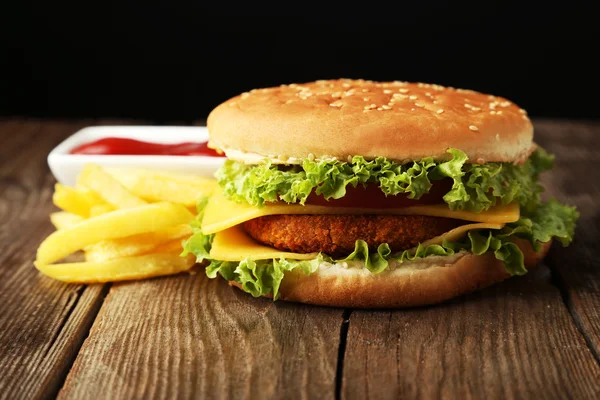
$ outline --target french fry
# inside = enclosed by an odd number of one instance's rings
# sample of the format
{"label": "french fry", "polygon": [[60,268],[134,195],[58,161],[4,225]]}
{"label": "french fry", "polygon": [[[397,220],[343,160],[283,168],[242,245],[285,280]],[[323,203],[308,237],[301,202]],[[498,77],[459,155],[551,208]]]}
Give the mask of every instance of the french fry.
{"label": "french fry", "polygon": [[112,205],[108,204],[100,204],[92,207],[91,206],[90,213],[90,217],[93,217],[108,213],[109,212],[114,211],[115,209]]}
{"label": "french fry", "polygon": [[39,247],[37,253],[37,262],[41,265],[50,264],[59,260],[76,251],[104,240],[120,238],[148,232],[153,232],[177,225],[188,223],[195,217],[183,206],[170,203],[162,202],[129,209],[118,210],[82,221],[70,227],[56,231],[46,238]]}
{"label": "french fry", "polygon": [[88,262],[68,263],[48,265],[37,262],[34,264],[38,270],[49,277],[65,282],[74,283],[88,283],[109,282],[148,278],[174,274],[188,270],[195,264],[194,256],[181,257],[176,253],[162,253],[160,254],[150,254],[99,262]]}
{"label": "french fry", "polygon": [[50,220],[51,222],[57,230],[64,229],[76,224],[84,220],[84,218],[78,215],[63,211],[59,212],[55,212],[50,215]]}
{"label": "french fry", "polygon": [[[192,230],[189,224],[182,224],[159,231],[139,234],[132,236],[121,238],[102,241],[91,245],[85,248],[85,256],[87,261],[104,261],[112,259],[127,257],[150,253],[161,253],[182,250],[181,239],[188,237],[192,234]],[[173,242],[177,244],[177,247],[171,246],[162,247]]]}
{"label": "french fry", "polygon": [[91,208],[100,205],[107,204],[103,200],[88,189],[76,189],[58,184],[56,184],[53,196],[53,203],[58,207],[70,213],[78,215],[84,218],[89,218]]}
{"label": "french fry", "polygon": [[210,196],[213,190],[217,185],[216,180],[197,176],[164,172],[159,172],[142,169],[112,168],[105,170],[126,188],[139,197],[149,202],[166,201],[184,205],[191,208],[196,206],[198,199],[202,197]]}
{"label": "french fry", "polygon": [[129,191],[118,181],[100,167],[100,166],[92,164],[87,164],[82,170],[77,180],[77,185],[91,189],[99,195],[108,203],[117,208],[123,209],[137,207],[147,204],[148,203]]}
{"label": "french fry", "polygon": [[159,245],[152,250],[152,253],[175,253],[180,254],[183,250],[182,245],[182,241],[181,239],[177,239]]}

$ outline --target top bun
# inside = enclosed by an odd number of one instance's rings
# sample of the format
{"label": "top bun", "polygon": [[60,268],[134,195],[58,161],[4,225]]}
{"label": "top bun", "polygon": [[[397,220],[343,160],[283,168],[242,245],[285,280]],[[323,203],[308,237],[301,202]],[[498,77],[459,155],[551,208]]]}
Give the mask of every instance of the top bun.
{"label": "top bun", "polygon": [[419,160],[425,157],[448,159],[447,149],[452,147],[465,151],[471,163],[502,162],[520,163],[526,159],[533,147],[533,127],[524,110],[503,98],[467,90],[448,88],[433,84],[398,82],[381,82],[341,79],[257,89],[244,93],[221,104],[210,113],[208,120],[211,147],[223,150],[229,158],[248,163],[260,163],[267,157],[278,163],[301,163],[304,158],[345,160],[359,154],[369,159],[381,156],[400,162]]}

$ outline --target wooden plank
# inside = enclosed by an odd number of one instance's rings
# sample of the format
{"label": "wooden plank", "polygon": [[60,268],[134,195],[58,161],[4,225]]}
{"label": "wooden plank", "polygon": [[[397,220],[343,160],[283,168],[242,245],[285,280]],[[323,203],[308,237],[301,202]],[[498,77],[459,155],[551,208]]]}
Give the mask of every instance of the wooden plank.
{"label": "wooden plank", "polygon": [[600,368],[574,325],[557,288],[551,284],[549,270],[542,265],[538,270],[475,294],[437,306],[403,311],[370,312],[354,311],[350,318],[346,352],[344,361],[342,394],[344,398],[503,398],[598,398],[600,394]]}
{"label": "wooden plank", "polygon": [[[546,265],[522,278],[516,278],[478,293],[435,307],[401,311],[374,312],[356,311],[351,314],[344,361],[342,395],[349,398],[600,398],[600,369],[585,339],[598,355],[600,326],[599,265],[591,244],[599,242],[597,206],[600,163],[597,144],[591,138],[599,135],[598,124],[572,123],[568,124],[540,120],[536,125],[536,141],[558,156],[556,169],[543,177],[549,193],[564,201],[569,200],[580,208],[582,217],[575,244],[567,249],[554,245],[547,261],[559,275],[553,277]],[[568,310],[558,289],[554,284],[557,280],[568,293]],[[573,322],[569,309],[583,332],[582,336]]]}
{"label": "wooden plank", "polygon": [[598,258],[598,245],[600,241],[600,217],[598,210],[600,195],[600,144],[598,140],[600,133],[600,123],[582,122],[553,123],[552,121],[539,121],[536,125],[538,134],[541,138],[540,144],[557,156],[556,166],[552,173],[545,174],[543,178],[548,194],[564,202],[577,206],[581,214],[573,244],[566,249],[556,245],[552,248],[547,261],[555,275],[555,280],[563,291],[566,302],[577,325],[584,335],[596,357],[600,361],[600,258]]}
{"label": "wooden plank", "polygon": [[59,395],[63,399],[96,398],[115,399],[146,398],[332,398],[334,393],[342,310],[314,307],[253,298],[237,289],[229,287],[223,279],[208,280],[202,270],[195,275],[184,275],[113,285],[90,332]]}
{"label": "wooden plank", "polygon": [[5,399],[50,397],[57,393],[81,343],[87,333],[103,297],[103,286],[86,287],[79,285],[66,285],[41,276],[33,266],[35,251],[42,239],[52,231],[48,216],[53,209],[51,198],[54,181],[48,170],[46,159],[48,151],[69,134],[84,126],[83,122],[68,123],[19,120],[3,120],[0,124],[0,136],[3,142],[0,151],[0,265],[0,398]]}

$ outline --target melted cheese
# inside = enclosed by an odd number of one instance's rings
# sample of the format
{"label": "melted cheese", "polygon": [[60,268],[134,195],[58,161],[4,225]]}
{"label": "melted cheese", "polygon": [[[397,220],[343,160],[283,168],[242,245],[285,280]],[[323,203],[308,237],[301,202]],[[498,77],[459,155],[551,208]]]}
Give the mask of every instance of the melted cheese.
{"label": "melted cheese", "polygon": [[308,253],[304,254],[281,251],[271,247],[257,243],[246,233],[240,224],[217,233],[214,237],[210,253],[211,258],[223,261],[241,261],[249,257],[255,260],[279,258],[283,257],[288,259],[303,260],[314,259],[319,253]]}
{"label": "melted cheese", "polygon": [[[248,257],[254,260],[288,258],[286,259],[305,260],[314,259],[319,253],[310,253],[304,254],[287,252],[257,243],[248,235],[240,225],[238,225],[216,233],[212,245],[210,256],[215,259],[223,261],[241,261]],[[444,234],[431,239],[423,243],[422,245],[441,244],[445,238],[449,241],[455,241],[465,236],[468,231],[480,229],[500,229],[505,225],[501,224],[476,223],[464,225],[451,230]]]}
{"label": "melted cheese", "polygon": [[290,204],[285,203],[266,205],[260,208],[246,204],[236,203],[227,199],[219,188],[215,192],[207,205],[202,223],[202,230],[205,235],[219,232],[240,224],[249,220],[268,215],[297,214],[377,214],[400,215],[418,215],[449,218],[475,222],[494,224],[503,224],[517,221],[520,216],[519,204],[513,203],[508,205],[491,207],[488,211],[477,213],[460,210],[454,211],[449,209],[447,204],[422,205],[393,209],[379,209],[336,207],[310,205]]}

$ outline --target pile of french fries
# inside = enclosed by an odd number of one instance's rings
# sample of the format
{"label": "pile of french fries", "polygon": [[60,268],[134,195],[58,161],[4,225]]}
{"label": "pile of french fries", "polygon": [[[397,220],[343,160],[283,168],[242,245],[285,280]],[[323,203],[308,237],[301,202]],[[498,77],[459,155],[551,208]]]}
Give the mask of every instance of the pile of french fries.
{"label": "pile of french fries", "polygon": [[[38,249],[35,267],[49,277],[67,282],[82,283],[109,282],[138,279],[174,274],[191,269],[195,262],[194,256],[181,257],[182,242],[193,233],[189,223],[195,219],[197,200],[211,195],[217,181],[207,178],[139,169],[105,168],[92,164],[86,165],[78,177],[75,188],[56,184],[52,202],[63,211],[52,213],[50,219],[56,230],[43,241]],[[65,257],[82,250],[86,261],[60,263]]]}

